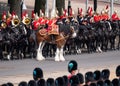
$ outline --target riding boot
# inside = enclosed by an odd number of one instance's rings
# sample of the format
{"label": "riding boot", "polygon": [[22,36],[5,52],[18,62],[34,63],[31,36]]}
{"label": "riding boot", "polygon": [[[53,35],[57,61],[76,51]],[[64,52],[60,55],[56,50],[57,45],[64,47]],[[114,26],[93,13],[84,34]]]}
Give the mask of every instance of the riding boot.
{"label": "riding boot", "polygon": [[52,44],[54,41],[54,35],[52,35],[54,34],[50,35],[51,39]]}

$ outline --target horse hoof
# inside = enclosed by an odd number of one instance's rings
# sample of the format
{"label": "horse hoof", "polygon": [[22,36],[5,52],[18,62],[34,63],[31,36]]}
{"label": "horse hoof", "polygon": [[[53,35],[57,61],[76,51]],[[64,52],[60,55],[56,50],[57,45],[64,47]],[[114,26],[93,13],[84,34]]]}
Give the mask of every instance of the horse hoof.
{"label": "horse hoof", "polygon": [[61,61],[59,59],[55,59],[56,63],[57,62]]}
{"label": "horse hoof", "polygon": [[63,62],[64,60],[65,62],[65,59],[61,59],[63,60],[59,60]]}

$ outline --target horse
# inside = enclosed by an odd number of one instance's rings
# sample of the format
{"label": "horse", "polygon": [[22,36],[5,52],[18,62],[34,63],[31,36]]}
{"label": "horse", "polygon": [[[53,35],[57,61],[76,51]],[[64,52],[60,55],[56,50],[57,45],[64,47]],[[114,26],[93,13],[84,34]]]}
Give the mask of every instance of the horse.
{"label": "horse", "polygon": [[[4,21],[0,21],[0,60],[3,60],[4,56],[3,55],[3,48],[4,36],[4,30],[6,27],[6,23]],[[4,26],[5,26],[5,27],[4,28]]]}
{"label": "horse", "polygon": [[112,21],[110,22],[111,24],[111,28],[112,28],[110,32],[110,39],[109,37],[110,43],[110,48],[111,50],[115,50],[116,49],[115,44],[116,37],[119,35],[119,26],[118,21]]}
{"label": "horse", "polygon": [[[38,45],[37,56],[37,58],[35,59],[40,60],[45,60],[45,59],[42,54],[42,51],[45,44],[47,42],[51,43],[56,44],[56,50],[55,57],[55,61],[65,61],[65,59],[63,55],[63,49],[68,38],[73,37],[77,36],[76,35],[76,31],[75,33],[73,26],[72,28],[70,24],[58,24],[60,25],[54,24],[56,27],[57,28],[52,28],[52,30],[55,29],[53,30],[58,30],[60,31],[56,33],[58,34],[52,34],[54,33],[49,34],[49,31],[48,33],[44,27],[38,31],[36,33],[36,37]],[[54,35],[54,40],[52,43],[51,35]]]}

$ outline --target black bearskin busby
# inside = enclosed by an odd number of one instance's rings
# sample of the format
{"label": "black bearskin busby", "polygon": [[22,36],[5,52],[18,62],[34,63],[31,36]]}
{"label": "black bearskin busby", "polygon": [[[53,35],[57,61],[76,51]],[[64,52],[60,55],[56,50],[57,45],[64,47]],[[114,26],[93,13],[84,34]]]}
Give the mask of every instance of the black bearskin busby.
{"label": "black bearskin busby", "polygon": [[94,80],[97,81],[101,79],[101,72],[99,70],[95,70],[97,71],[94,71],[93,75],[94,73]]}
{"label": "black bearskin busby", "polygon": [[105,80],[109,79],[110,75],[110,70],[108,69],[103,69],[101,73],[103,81],[104,80]]}
{"label": "black bearskin busby", "polygon": [[83,84],[84,82],[84,77],[82,73],[77,73],[78,79],[79,77],[80,84]]}
{"label": "black bearskin busby", "polygon": [[118,67],[117,65],[116,72],[116,76],[119,77],[120,75],[120,64]]}
{"label": "black bearskin busby", "polygon": [[70,73],[74,70],[77,70],[78,65],[76,61],[75,60],[71,60],[68,64],[68,70]]}
{"label": "black bearskin busby", "polygon": [[38,78],[43,78],[43,73],[42,69],[37,67],[37,69],[36,67],[33,71],[33,78],[34,80],[38,80]]}
{"label": "black bearskin busby", "polygon": [[48,78],[46,82],[46,86],[55,86],[55,83],[54,78]]}

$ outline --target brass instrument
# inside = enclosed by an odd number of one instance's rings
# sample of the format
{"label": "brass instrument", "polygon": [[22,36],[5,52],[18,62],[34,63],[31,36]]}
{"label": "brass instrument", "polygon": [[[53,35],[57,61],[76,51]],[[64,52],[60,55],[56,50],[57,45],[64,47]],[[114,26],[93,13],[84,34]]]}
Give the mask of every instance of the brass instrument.
{"label": "brass instrument", "polygon": [[4,22],[2,22],[0,26],[3,28],[6,28],[7,26],[8,25]]}
{"label": "brass instrument", "polygon": [[29,17],[25,17],[27,18],[24,18],[22,22],[24,23],[22,24],[29,25],[31,23],[31,19]]}
{"label": "brass instrument", "polygon": [[20,20],[18,18],[14,18],[12,21],[12,25],[16,27],[17,26],[20,24]]}

